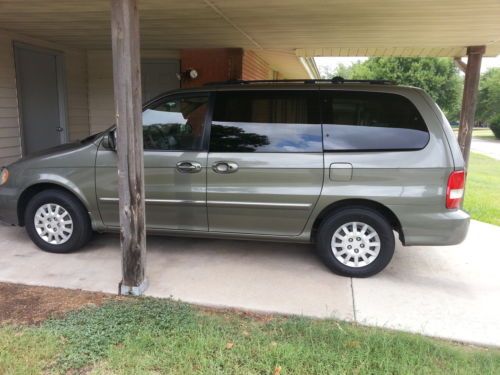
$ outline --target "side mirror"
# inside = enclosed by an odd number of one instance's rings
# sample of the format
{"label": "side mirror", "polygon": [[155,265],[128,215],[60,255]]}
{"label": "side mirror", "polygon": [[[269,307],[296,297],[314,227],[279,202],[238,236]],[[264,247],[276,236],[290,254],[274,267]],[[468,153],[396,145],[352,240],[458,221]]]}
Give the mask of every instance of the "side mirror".
{"label": "side mirror", "polygon": [[106,149],[114,151],[116,151],[116,132],[114,129],[107,134],[103,140],[103,145]]}

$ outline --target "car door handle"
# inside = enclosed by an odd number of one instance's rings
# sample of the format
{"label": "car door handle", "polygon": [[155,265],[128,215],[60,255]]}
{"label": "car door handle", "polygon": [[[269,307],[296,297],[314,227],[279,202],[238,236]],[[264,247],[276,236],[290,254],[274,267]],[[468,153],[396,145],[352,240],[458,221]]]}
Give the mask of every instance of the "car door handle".
{"label": "car door handle", "polygon": [[233,173],[237,171],[239,167],[237,163],[233,162],[225,161],[221,161],[217,162],[212,165],[212,169],[217,173],[224,174]]}
{"label": "car door handle", "polygon": [[201,171],[202,167],[200,163],[191,161],[181,161],[176,164],[177,168],[178,171],[182,173],[196,173]]}

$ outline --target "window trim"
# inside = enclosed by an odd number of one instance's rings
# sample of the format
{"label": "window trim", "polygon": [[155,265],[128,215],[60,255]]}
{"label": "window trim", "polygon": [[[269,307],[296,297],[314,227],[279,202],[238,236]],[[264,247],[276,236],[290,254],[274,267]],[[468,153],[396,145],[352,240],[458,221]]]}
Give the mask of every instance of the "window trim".
{"label": "window trim", "polygon": [[[365,153],[376,152],[411,152],[423,150],[429,145],[431,138],[431,132],[425,119],[417,105],[408,97],[399,93],[379,91],[357,90],[320,90],[320,109],[321,123],[323,138],[323,153],[357,153],[361,152]],[[339,93],[343,93],[345,92],[349,93],[378,94],[398,96],[408,101],[413,106],[420,116],[422,120],[428,135],[427,142],[422,147],[408,148],[394,148],[386,149],[388,148],[372,149],[355,149],[335,150],[325,148],[325,139],[324,135],[325,133],[324,126],[333,125],[339,125],[337,124],[324,123],[324,115],[323,94]]]}
{"label": "window trim", "polygon": [[[201,146],[199,150],[171,150],[153,149],[145,148],[143,149],[144,153],[149,152],[208,152],[207,141],[207,128],[211,125],[212,103],[212,92],[206,91],[201,92],[174,93],[161,96],[153,99],[144,106],[143,106],[141,114],[141,121],[142,119],[142,115],[146,110],[150,109],[158,104],[167,100],[178,100],[183,98],[202,97],[207,97],[207,108],[203,124],[204,128],[201,142]],[[140,127],[144,128],[143,123]]]}

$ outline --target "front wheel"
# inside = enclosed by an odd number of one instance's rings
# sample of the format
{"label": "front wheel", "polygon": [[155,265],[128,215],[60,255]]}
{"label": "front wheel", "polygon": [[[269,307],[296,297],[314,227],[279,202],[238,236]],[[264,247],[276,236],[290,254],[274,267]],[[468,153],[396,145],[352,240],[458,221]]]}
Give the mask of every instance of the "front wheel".
{"label": "front wheel", "polygon": [[320,226],[317,238],[317,250],[324,263],[334,272],[340,275],[360,278],[372,276],[383,270],[389,263],[394,253],[395,241],[392,228],[384,216],[373,210],[360,208],[352,208],[339,211],[326,218]]}
{"label": "front wheel", "polygon": [[35,195],[28,203],[25,212],[25,224],[27,233],[35,244],[44,251],[56,253],[66,253],[77,250],[87,243],[91,237],[92,231],[90,220],[87,211],[81,202],[74,196],[66,191],[54,189],[50,189],[41,192]]}

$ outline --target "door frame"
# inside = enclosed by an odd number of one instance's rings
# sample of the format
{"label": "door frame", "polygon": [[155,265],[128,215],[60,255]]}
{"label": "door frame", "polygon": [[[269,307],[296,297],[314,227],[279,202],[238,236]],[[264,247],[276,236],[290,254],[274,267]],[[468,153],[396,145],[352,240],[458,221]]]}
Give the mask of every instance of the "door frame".
{"label": "door frame", "polygon": [[16,49],[24,49],[44,53],[48,53],[55,56],[56,66],[56,72],[59,112],[59,124],[62,130],[59,134],[61,144],[68,142],[69,138],[68,131],[67,89],[66,84],[64,52],[52,49],[33,45],[17,41],[13,41],[12,45],[14,57],[15,72],[16,80],[16,86],[18,105],[18,112],[21,140],[21,152],[22,156],[26,156],[25,147],[25,139],[23,115],[23,110],[21,82],[21,73],[19,68],[19,56]]}

